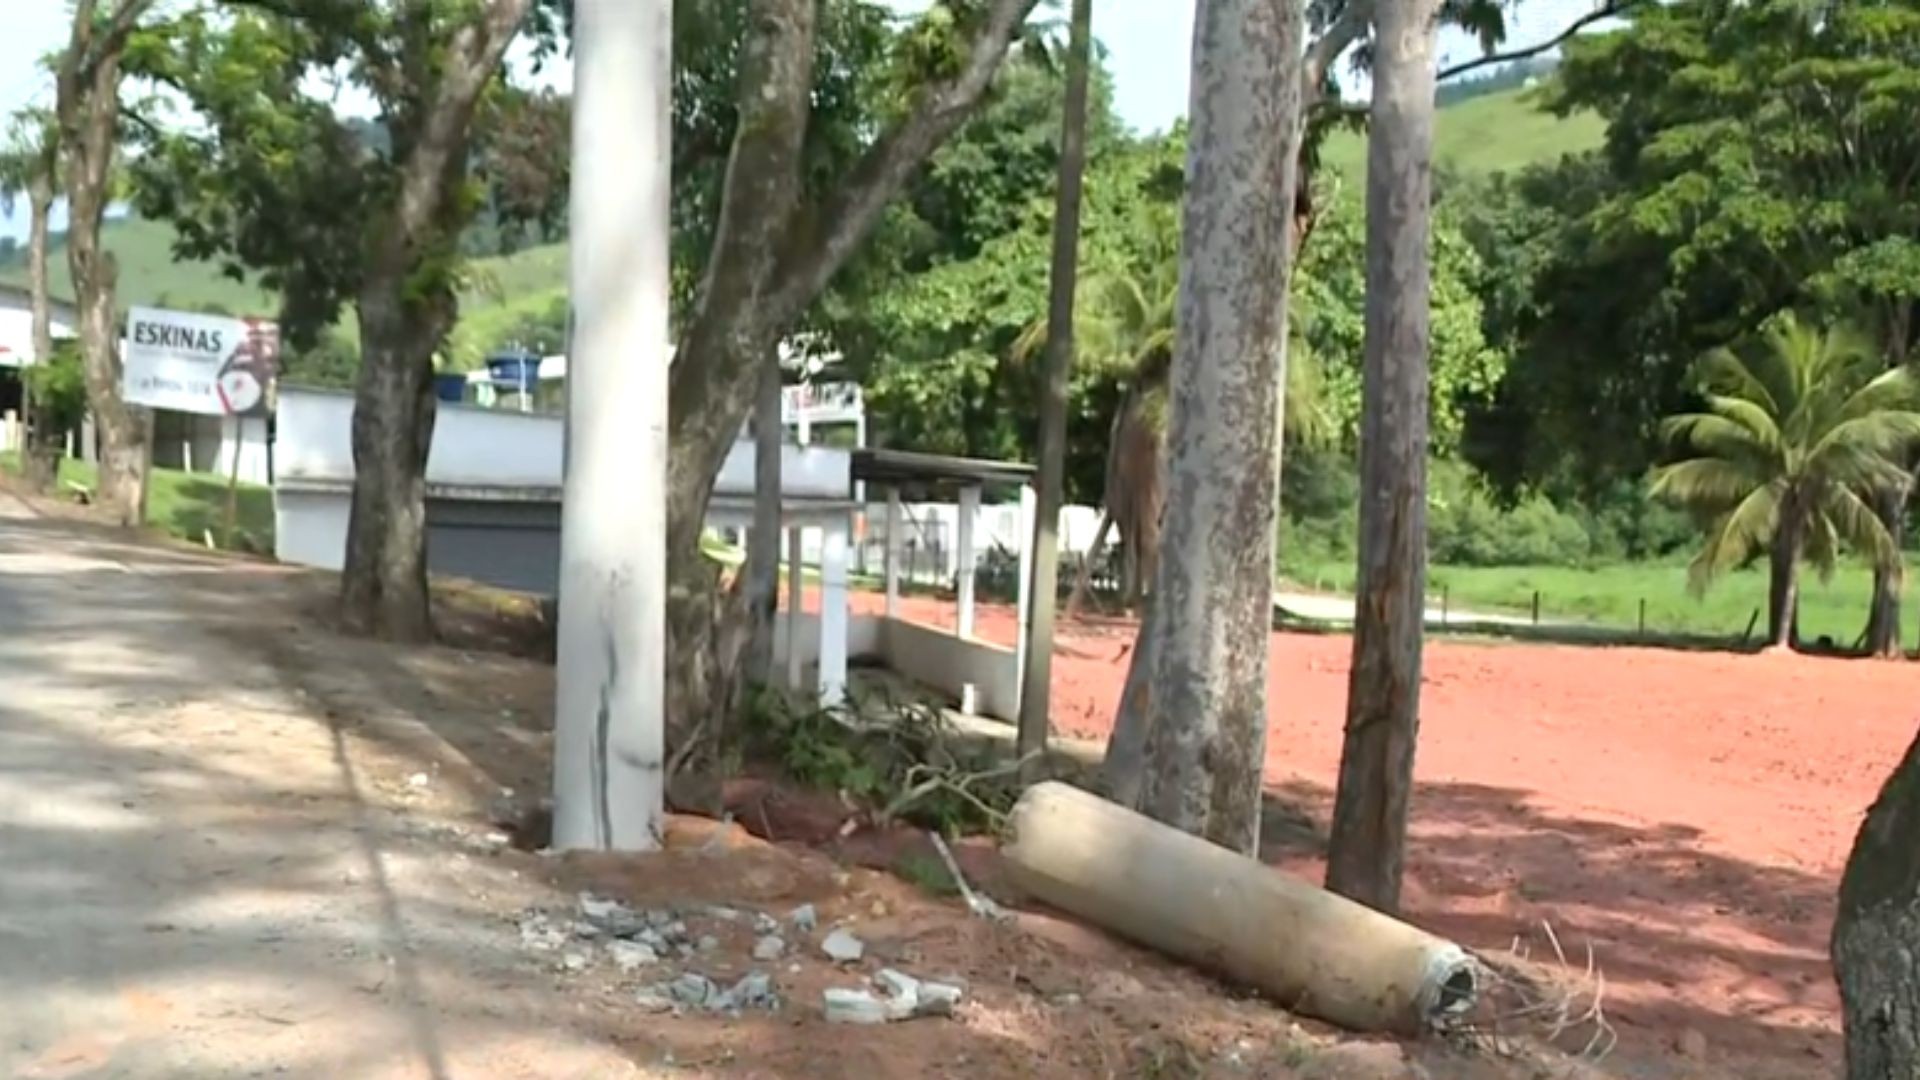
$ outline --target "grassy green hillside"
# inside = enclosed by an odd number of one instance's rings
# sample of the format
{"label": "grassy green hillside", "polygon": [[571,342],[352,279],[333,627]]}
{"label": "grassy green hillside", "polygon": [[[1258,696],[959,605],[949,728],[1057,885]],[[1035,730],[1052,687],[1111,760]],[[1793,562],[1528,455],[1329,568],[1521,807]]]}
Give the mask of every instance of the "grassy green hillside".
{"label": "grassy green hillside", "polygon": [[[173,229],[164,223],[137,218],[110,220],[104,231],[106,247],[117,257],[121,274],[117,300],[123,309],[135,305],[218,311],[239,315],[272,315],[279,307],[277,295],[252,283],[233,280],[212,263],[176,261],[172,255]],[[477,366],[487,345],[522,318],[542,312],[565,296],[566,250],[564,245],[547,245],[506,257],[477,260],[470,271],[470,286],[462,298],[463,319],[448,350],[457,367]],[[60,237],[56,237],[49,268],[51,292],[57,297],[72,297],[71,275]],[[28,275],[23,248],[15,257],[0,263],[0,282],[26,286]],[[342,321],[341,330],[351,340],[358,336],[351,318]]]}
{"label": "grassy green hillside", "polygon": [[[1487,173],[1518,168],[1532,163],[1555,161],[1565,155],[1597,147],[1604,137],[1604,122],[1594,114],[1581,114],[1564,119],[1538,109],[1535,91],[1518,89],[1469,99],[1439,111],[1435,130],[1436,156],[1440,162],[1469,173]],[[1341,132],[1330,138],[1324,150],[1324,163],[1354,181],[1365,175],[1365,136],[1355,132]]]}
{"label": "grassy green hillside", "polygon": [[[1439,159],[1468,172],[1490,172],[1558,158],[1599,144],[1604,129],[1598,117],[1581,116],[1563,120],[1538,110],[1530,91],[1512,90],[1471,99],[1441,110],[1436,134]],[[174,230],[162,223],[134,218],[109,222],[104,236],[120,263],[119,304],[219,310],[237,314],[271,314],[278,308],[276,297],[256,285],[231,279],[210,263],[176,262],[170,253]],[[565,300],[566,248],[558,244],[532,248],[509,257],[476,260],[462,299],[462,317],[447,351],[453,367],[464,369],[479,365],[485,350],[522,323],[548,312]],[[1341,133],[1326,148],[1326,165],[1354,181],[1364,174],[1365,142],[1357,133]],[[52,288],[56,296],[71,296],[70,278],[63,248],[51,259]],[[0,282],[26,284],[25,251],[0,264]],[[350,341],[358,332],[349,318],[340,327]]]}
{"label": "grassy green hillside", "polygon": [[[213,264],[175,262],[171,249],[175,231],[165,223],[133,218],[110,221],[104,230],[105,244],[119,261],[119,302],[124,307],[138,305],[199,309],[219,309],[238,315],[271,315],[278,307],[277,297],[251,284],[230,279]],[[62,237],[56,235],[49,261],[50,290],[55,297],[69,298],[73,295],[70,272]],[[0,264],[0,281],[25,286],[28,279],[24,246],[15,257]]]}

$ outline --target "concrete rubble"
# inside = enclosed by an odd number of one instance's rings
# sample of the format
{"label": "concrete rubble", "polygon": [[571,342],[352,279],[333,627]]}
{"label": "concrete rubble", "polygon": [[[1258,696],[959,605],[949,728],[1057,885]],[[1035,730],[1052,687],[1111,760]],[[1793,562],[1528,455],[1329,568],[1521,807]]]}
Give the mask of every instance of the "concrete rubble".
{"label": "concrete rubble", "polygon": [[951,1016],[965,994],[962,988],[952,984],[920,979],[894,969],[884,969],[874,976],[873,982],[884,992],[882,996],[864,988],[829,988],[824,992],[823,1003],[826,1020],[835,1023],[872,1024],[898,1021],[924,1017]]}
{"label": "concrete rubble", "polygon": [[836,963],[857,963],[865,954],[865,945],[861,940],[844,929],[836,928],[827,935],[820,945],[822,953]]}
{"label": "concrete rubble", "polygon": [[[784,956],[788,945],[779,932],[783,923],[769,914],[722,906],[675,909],[638,909],[611,899],[580,893],[576,913],[525,912],[516,923],[523,949],[555,955],[551,961],[556,970],[577,975],[604,959],[626,976],[679,961],[711,957],[722,971],[728,968],[720,935],[729,933],[725,925],[750,926],[758,933],[753,949],[755,959],[766,963]],[[702,971],[685,970],[634,989],[634,1003],[644,1013],[699,1011],[733,1016],[749,1010],[776,1011],[782,1004],[771,973],[754,969],[725,985]],[[688,920],[703,920],[702,929],[712,924],[713,933],[698,933]]]}

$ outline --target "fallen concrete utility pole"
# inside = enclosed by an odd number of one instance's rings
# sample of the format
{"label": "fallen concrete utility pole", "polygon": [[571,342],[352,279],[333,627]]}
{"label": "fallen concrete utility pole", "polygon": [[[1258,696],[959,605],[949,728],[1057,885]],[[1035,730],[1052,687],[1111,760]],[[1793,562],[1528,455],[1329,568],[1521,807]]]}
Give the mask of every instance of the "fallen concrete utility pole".
{"label": "fallen concrete utility pole", "polygon": [[1039,900],[1154,948],[1259,990],[1283,1007],[1358,1031],[1415,1035],[1434,1031],[1472,1007],[1477,991],[1476,964],[1460,946],[1066,784],[1048,781],[1028,789],[1010,813],[1009,840],[1003,848],[1016,884]]}

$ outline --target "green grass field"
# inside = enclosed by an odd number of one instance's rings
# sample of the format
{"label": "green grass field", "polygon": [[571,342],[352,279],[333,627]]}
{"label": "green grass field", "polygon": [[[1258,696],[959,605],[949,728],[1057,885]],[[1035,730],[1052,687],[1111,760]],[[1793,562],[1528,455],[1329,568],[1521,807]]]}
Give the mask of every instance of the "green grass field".
{"label": "green grass field", "polygon": [[[1563,156],[1599,146],[1604,136],[1604,122],[1595,114],[1580,114],[1563,119],[1538,108],[1536,90],[1514,90],[1470,99],[1439,111],[1435,126],[1436,156],[1439,162],[1469,173],[1489,173],[1557,160]],[[1364,180],[1366,147],[1364,134],[1344,131],[1329,137],[1322,161],[1352,184]]]}
{"label": "green grass field", "polygon": [[[1542,620],[1638,632],[1641,600],[1646,603],[1646,629],[1649,636],[1738,638],[1758,610],[1762,613],[1754,634],[1763,636],[1768,585],[1766,570],[1756,568],[1731,574],[1715,582],[1703,596],[1689,594],[1685,564],[1619,564],[1590,568],[1548,566],[1489,568],[1435,567],[1430,571],[1429,602],[1437,608],[1443,593],[1451,610],[1510,615],[1530,613],[1534,591],[1539,591]],[[1838,568],[1829,583],[1808,572],[1802,577],[1800,619],[1802,638],[1810,642],[1829,635],[1839,647],[1851,646],[1865,626],[1872,577],[1865,568],[1851,565]],[[1287,577],[1298,585],[1328,591],[1351,592],[1355,574],[1352,563],[1305,567]]]}
{"label": "green grass field", "polygon": [[[148,524],[168,535],[195,544],[204,544],[210,535],[216,546],[225,546],[227,480],[216,475],[157,468],[152,471],[147,510]],[[264,554],[274,551],[274,518],[271,488],[242,483],[237,490],[235,535],[232,548]],[[65,459],[59,469],[59,484],[64,495],[72,484],[92,489],[98,484],[95,466],[76,459]],[[0,466],[11,472],[18,472],[18,455],[0,453]]]}

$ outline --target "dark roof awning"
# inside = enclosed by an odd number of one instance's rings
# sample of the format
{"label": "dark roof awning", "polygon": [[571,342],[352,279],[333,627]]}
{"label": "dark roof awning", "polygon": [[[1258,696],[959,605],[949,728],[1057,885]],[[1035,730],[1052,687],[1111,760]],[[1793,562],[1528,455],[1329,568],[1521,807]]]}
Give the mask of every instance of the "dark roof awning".
{"label": "dark roof awning", "polygon": [[854,449],[852,463],[852,477],[855,481],[916,492],[950,492],[969,487],[1017,487],[1030,483],[1036,467],[1023,463],[975,459],[883,449]]}

